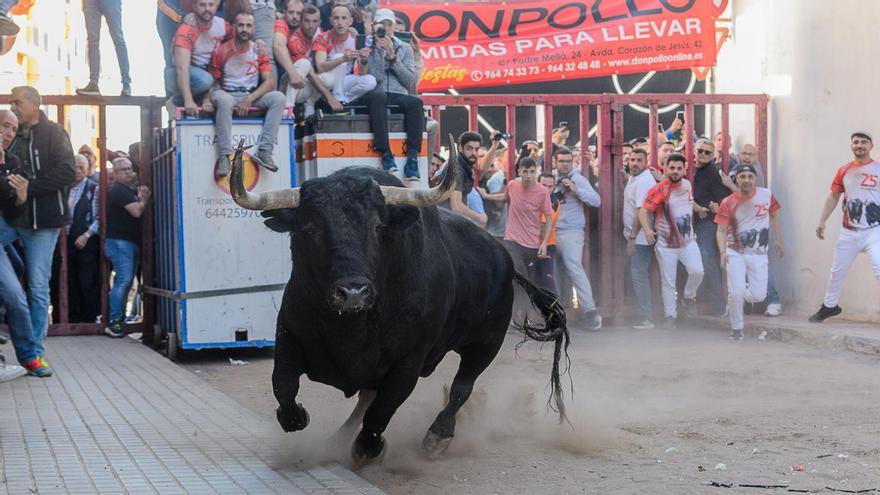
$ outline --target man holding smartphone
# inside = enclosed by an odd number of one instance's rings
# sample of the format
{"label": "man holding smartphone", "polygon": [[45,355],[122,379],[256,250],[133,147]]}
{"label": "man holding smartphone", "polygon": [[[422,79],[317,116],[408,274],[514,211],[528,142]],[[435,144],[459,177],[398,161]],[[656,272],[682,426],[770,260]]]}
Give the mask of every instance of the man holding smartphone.
{"label": "man holding smartphone", "polygon": [[[330,20],[332,29],[316,36],[312,47],[314,56],[315,66],[319,74],[330,73],[333,81],[332,91],[333,95],[340,103],[344,104],[352,102],[376,87],[376,80],[374,76],[367,73],[367,60],[370,52],[369,48],[356,49],[356,36],[350,32],[353,16],[351,7],[346,5],[337,5],[332,8]],[[357,62],[357,73],[355,73],[355,62]]]}
{"label": "man holding smartphone", "polygon": [[422,146],[422,135],[424,131],[425,121],[422,99],[410,94],[409,88],[414,87],[417,81],[413,61],[413,52],[411,46],[393,37],[395,16],[392,10],[385,8],[376,11],[374,16],[373,45],[369,58],[368,67],[369,73],[375,77],[377,84],[374,90],[362,97],[362,102],[368,106],[371,129],[374,135],[374,149],[382,155],[382,167],[392,173],[397,171],[393,154],[390,148],[388,137],[387,105],[396,105],[404,112],[404,124],[406,135],[406,161],[404,167],[404,177],[406,181],[418,182],[420,175],[418,168],[418,156]]}

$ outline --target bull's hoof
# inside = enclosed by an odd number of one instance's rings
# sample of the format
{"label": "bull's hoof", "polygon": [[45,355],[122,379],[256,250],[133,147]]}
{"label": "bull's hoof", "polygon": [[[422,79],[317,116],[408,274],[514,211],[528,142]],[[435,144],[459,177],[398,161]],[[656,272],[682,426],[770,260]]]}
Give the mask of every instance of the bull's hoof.
{"label": "bull's hoof", "polygon": [[301,404],[296,404],[294,409],[292,411],[282,406],[276,410],[276,416],[280,425],[285,432],[294,432],[304,429],[309,423],[309,413],[303,408]]}
{"label": "bull's hoof", "polygon": [[453,436],[446,437],[442,437],[434,433],[429,430],[424,437],[422,445],[430,460],[434,460],[438,459],[444,455],[453,439]]}
{"label": "bull's hoof", "polygon": [[365,435],[361,432],[355,440],[351,448],[351,454],[354,464],[354,468],[358,469],[368,464],[376,462],[381,463],[387,450],[388,445],[384,438],[380,435]]}

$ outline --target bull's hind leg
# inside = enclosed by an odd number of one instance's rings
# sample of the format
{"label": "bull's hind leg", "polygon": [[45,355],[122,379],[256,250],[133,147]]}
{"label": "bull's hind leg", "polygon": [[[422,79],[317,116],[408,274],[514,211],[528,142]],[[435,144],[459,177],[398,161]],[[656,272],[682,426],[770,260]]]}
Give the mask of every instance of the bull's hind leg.
{"label": "bull's hind leg", "polygon": [[357,427],[362,423],[366,410],[373,402],[377,394],[376,390],[362,389],[358,395],[358,402],[348,418],[331,437],[330,442],[335,445],[348,445],[356,431]]}
{"label": "bull's hind leg", "polygon": [[459,410],[469,398],[472,392],[474,384],[479,375],[487,368],[497,354],[505,335],[501,332],[498,342],[489,343],[473,344],[460,350],[461,361],[457,372],[450,389],[448,402],[444,409],[440,412],[430,427],[423,440],[423,447],[427,452],[430,458],[435,459],[443,455],[452,441],[456,424],[456,416]]}

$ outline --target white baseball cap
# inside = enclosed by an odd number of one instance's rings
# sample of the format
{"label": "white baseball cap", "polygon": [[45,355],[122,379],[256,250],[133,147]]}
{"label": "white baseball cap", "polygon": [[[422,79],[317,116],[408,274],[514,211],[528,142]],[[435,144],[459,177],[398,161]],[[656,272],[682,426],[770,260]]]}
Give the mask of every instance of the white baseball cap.
{"label": "white baseball cap", "polygon": [[373,17],[373,22],[377,23],[382,22],[387,20],[393,23],[396,17],[394,13],[391,9],[385,8],[381,8],[376,11]]}

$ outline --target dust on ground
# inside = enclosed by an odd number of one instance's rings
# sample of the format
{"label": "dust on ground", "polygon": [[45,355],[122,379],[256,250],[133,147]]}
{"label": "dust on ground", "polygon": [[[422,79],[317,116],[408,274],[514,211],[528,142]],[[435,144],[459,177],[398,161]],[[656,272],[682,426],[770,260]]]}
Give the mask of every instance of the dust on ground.
{"label": "dust on ground", "polygon": [[[390,494],[663,493],[787,493],[791,490],[855,490],[880,489],[880,358],[765,341],[730,342],[721,331],[692,329],[637,331],[611,328],[598,333],[573,332],[570,351],[574,394],[566,393],[571,426],[558,423],[558,417],[546,408],[553,347],[528,344],[515,351],[518,335],[511,333],[495,361],[478,381],[471,399],[459,414],[455,439],[444,458],[430,462],[421,451],[421,439],[443,404],[443,385],[451,383],[459,358],[450,354],[431,377],[421,380],[409,400],[398,410],[385,434],[389,446],[382,464],[364,467],[357,474]],[[304,467],[327,461],[348,462],[348,446],[329,446],[327,440],[350,413],[357,399],[345,399],[339,391],[303,378],[298,399],[310,413],[311,423],[305,431],[285,435],[274,421],[275,400],[271,390],[271,351],[237,350],[188,355],[181,364],[257,413],[271,419],[280,450],[276,465]],[[248,366],[229,366],[229,356],[250,361]],[[778,486],[783,488],[743,488],[736,485]],[[733,488],[711,487],[713,481]]]}

